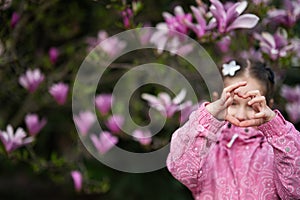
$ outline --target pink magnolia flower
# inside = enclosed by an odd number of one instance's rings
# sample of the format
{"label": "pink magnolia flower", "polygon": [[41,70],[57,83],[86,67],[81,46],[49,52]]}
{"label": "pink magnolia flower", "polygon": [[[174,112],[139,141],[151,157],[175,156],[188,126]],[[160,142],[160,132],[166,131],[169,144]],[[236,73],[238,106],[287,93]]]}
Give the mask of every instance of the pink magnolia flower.
{"label": "pink magnolia flower", "polygon": [[299,1],[284,0],[284,9],[273,9],[268,11],[268,15],[269,19],[267,21],[272,23],[273,22],[284,25],[288,27],[293,27],[296,23],[300,16]]}
{"label": "pink magnolia flower", "polygon": [[25,117],[25,123],[29,132],[30,135],[33,136],[37,135],[38,131],[39,133],[41,129],[46,125],[47,121],[45,118],[44,118],[40,120],[39,119],[37,114],[27,114]]}
{"label": "pink magnolia flower", "polygon": [[92,112],[88,111],[84,111],[86,112],[81,112],[76,116],[74,116],[74,121],[76,125],[79,130],[80,133],[84,136],[86,136],[89,130],[93,124],[96,120],[96,117]]}
{"label": "pink magnolia flower", "polygon": [[33,142],[34,138],[32,137],[27,137],[26,139],[26,134],[22,128],[18,128],[16,131],[16,133],[14,133],[13,127],[10,125],[8,125],[6,131],[0,131],[0,138],[4,146],[7,153],[10,153],[16,149],[24,145],[26,145],[32,142]]}
{"label": "pink magnolia flower", "polygon": [[124,27],[126,28],[130,28],[131,24],[131,22],[130,22],[133,16],[133,11],[129,8],[127,7],[126,9],[121,12],[123,20]]}
{"label": "pink magnolia flower", "polygon": [[39,69],[33,69],[35,70],[28,69],[25,74],[21,75],[19,78],[19,83],[31,93],[35,91],[43,80],[44,80],[44,76]]}
{"label": "pink magnolia flower", "polygon": [[100,136],[98,136],[94,134],[90,135],[90,138],[93,143],[95,147],[98,151],[100,154],[104,154],[109,151],[112,147],[116,145],[118,141],[118,138],[114,136],[110,133],[106,131],[103,132],[98,135]]}
{"label": "pink magnolia flower", "polygon": [[143,29],[140,29],[138,32],[139,42],[140,40],[141,45],[146,45],[150,43],[150,40],[153,33],[152,29],[147,29],[147,27],[152,27],[148,24],[145,24]]}
{"label": "pink magnolia flower", "polygon": [[212,14],[215,18],[217,22],[218,30],[221,34],[229,32],[235,29],[242,28],[252,28],[257,24],[259,19],[256,15],[252,14],[245,14],[241,15],[244,11],[246,8],[248,4],[246,1],[236,3],[226,9],[225,8],[223,4],[218,0],[211,0],[209,1],[213,4],[210,6],[210,10]]}
{"label": "pink magnolia flower", "polygon": [[254,37],[260,42],[259,44],[262,52],[266,53],[272,60],[276,60],[282,57],[286,57],[288,53],[293,50],[294,46],[290,44],[287,37],[288,37],[286,31],[281,31],[277,30],[275,34],[271,34],[267,32],[263,32],[262,34],[254,34]]}
{"label": "pink magnolia flower", "polygon": [[148,130],[143,131],[143,130],[138,129],[136,130],[132,133],[133,138],[141,144],[143,145],[147,145],[151,144],[152,140],[152,135],[150,131]]}
{"label": "pink magnolia flower", "polygon": [[86,41],[88,45],[88,49],[87,49],[89,52],[93,50],[100,42],[108,38],[108,33],[105,31],[101,31],[103,30],[99,31],[96,38],[94,37],[88,37]]}
{"label": "pink magnolia flower", "polygon": [[291,103],[287,103],[286,106],[286,110],[289,116],[290,120],[294,123],[298,123],[300,120],[300,102],[293,102]]}
{"label": "pink magnolia flower", "polygon": [[121,40],[115,36],[113,37],[108,37],[108,36],[107,32],[103,31],[99,31],[98,34],[97,38],[89,38],[88,37],[87,42],[89,45],[88,50],[90,51],[94,49],[97,45],[101,43],[101,51],[102,51],[107,54],[111,58],[119,54],[127,45],[127,44],[125,41]]}
{"label": "pink magnolia flower", "polygon": [[296,85],[295,87],[291,87],[287,85],[283,85],[280,92],[282,97],[283,97],[289,102],[300,102],[300,85]]}
{"label": "pink magnolia flower", "polygon": [[163,12],[163,16],[169,29],[177,31],[181,33],[185,34],[188,32],[188,28],[186,24],[186,22],[191,22],[192,20],[192,16],[190,13],[186,14],[181,6],[176,6],[174,10],[175,16],[167,12]]}
{"label": "pink magnolia flower", "polygon": [[186,90],[182,89],[180,92],[177,96],[172,99],[171,98],[168,93],[163,92],[159,93],[157,97],[156,96],[145,93],[142,94],[142,98],[148,102],[150,106],[151,107],[157,110],[163,114],[164,116],[168,117],[168,118],[173,116],[175,112],[183,108],[181,103],[185,97],[186,95]]}
{"label": "pink magnolia flower", "polygon": [[117,133],[121,131],[121,127],[123,126],[124,122],[124,117],[120,115],[114,115],[109,117],[106,123],[107,128],[113,133]]}
{"label": "pink magnolia flower", "polygon": [[181,37],[182,36],[176,33],[178,32],[175,32],[169,29],[165,23],[160,23],[156,25],[157,30],[152,35],[150,39],[150,43],[154,44],[157,48],[157,52],[160,54],[165,50],[169,50],[171,54],[172,55],[176,54],[176,53],[182,56],[186,55],[187,54],[193,50],[193,48],[192,44],[186,43],[186,39]]}
{"label": "pink magnolia flower", "polygon": [[20,20],[20,16],[19,13],[15,12],[13,12],[10,24],[12,28],[16,28],[15,27],[19,21]]}
{"label": "pink magnolia flower", "polygon": [[63,105],[66,101],[69,88],[70,87],[66,84],[61,82],[54,84],[49,88],[49,92],[51,95],[59,105]]}
{"label": "pink magnolia flower", "polygon": [[191,6],[191,9],[196,20],[196,23],[192,23],[191,21],[184,20],[185,23],[197,36],[199,38],[203,37],[207,32],[207,31],[211,30],[217,26],[216,20],[217,19],[213,18],[207,23],[206,19],[206,15],[208,15],[208,14],[204,7],[202,6],[197,7]]}
{"label": "pink magnolia flower", "polygon": [[127,46],[126,42],[121,40],[116,37],[112,37],[104,41],[101,45],[102,49],[108,56],[113,57],[117,55]]}
{"label": "pink magnolia flower", "polygon": [[60,53],[58,49],[54,47],[51,47],[48,52],[49,57],[52,64],[55,64],[57,61]]}
{"label": "pink magnolia flower", "polygon": [[97,108],[101,114],[106,115],[110,110],[113,102],[113,98],[112,94],[100,94],[98,95],[97,95],[95,99],[95,103]]}
{"label": "pink magnolia flower", "polygon": [[73,180],[75,190],[78,192],[80,192],[82,189],[82,184],[83,180],[81,172],[77,170],[73,170],[75,171],[71,171],[71,176]]}

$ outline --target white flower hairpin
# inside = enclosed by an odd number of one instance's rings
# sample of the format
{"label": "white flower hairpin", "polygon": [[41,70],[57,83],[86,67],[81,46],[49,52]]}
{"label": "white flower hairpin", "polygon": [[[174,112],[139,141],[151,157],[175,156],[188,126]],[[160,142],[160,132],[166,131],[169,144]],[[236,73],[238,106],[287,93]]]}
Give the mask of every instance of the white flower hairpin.
{"label": "white flower hairpin", "polygon": [[223,68],[222,70],[223,76],[228,76],[226,75],[233,76],[234,76],[236,72],[237,71],[241,68],[240,65],[237,65],[235,60],[231,61],[231,62],[227,64],[223,64]]}

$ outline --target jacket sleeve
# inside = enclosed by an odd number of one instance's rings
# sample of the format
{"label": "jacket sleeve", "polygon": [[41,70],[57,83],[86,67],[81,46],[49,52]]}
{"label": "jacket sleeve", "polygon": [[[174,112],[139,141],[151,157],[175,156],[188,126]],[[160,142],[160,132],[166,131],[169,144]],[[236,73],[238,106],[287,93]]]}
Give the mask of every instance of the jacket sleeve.
{"label": "jacket sleeve", "polygon": [[203,103],[200,107],[189,116],[189,119],[183,126],[176,130],[172,136],[170,148],[170,152],[167,159],[167,167],[173,176],[189,188],[192,192],[196,191],[198,182],[201,175],[201,169],[203,165],[210,150],[217,139],[218,135],[216,134],[218,131],[225,123],[224,121],[220,121],[215,118],[207,111],[205,107],[208,103]]}
{"label": "jacket sleeve", "polygon": [[276,110],[276,116],[271,121],[264,124],[258,127],[259,131],[260,129],[266,137],[269,144],[273,147],[274,157],[274,180],[279,196],[283,199],[300,199],[300,133],[295,129],[294,125],[284,119],[284,118],[278,110]]}

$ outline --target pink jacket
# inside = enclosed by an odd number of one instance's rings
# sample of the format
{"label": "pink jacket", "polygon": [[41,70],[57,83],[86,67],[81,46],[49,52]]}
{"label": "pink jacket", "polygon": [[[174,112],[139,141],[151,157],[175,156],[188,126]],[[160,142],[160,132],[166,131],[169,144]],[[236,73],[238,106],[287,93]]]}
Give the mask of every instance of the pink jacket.
{"label": "pink jacket", "polygon": [[247,200],[300,199],[300,133],[296,130],[292,124],[284,119],[280,112],[276,110],[276,117],[269,122],[257,127],[259,129],[234,127],[227,123],[219,121],[212,116],[205,108],[205,104],[201,104],[203,105],[191,114],[189,120],[172,135],[171,147],[167,162],[167,167],[174,177],[180,181],[192,191],[193,195],[196,200],[238,200],[236,199]]}

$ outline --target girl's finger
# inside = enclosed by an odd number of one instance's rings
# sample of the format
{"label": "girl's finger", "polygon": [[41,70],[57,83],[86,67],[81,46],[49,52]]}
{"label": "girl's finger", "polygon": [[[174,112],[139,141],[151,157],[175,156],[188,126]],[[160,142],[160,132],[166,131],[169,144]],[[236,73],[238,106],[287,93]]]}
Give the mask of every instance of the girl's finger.
{"label": "girl's finger", "polygon": [[251,97],[252,99],[252,97],[261,96],[260,91],[258,90],[250,90],[252,91],[248,91],[246,94],[242,95],[244,99],[245,98]]}
{"label": "girl's finger", "polygon": [[258,119],[266,117],[266,113],[264,112],[258,112],[260,113],[255,113],[253,117],[254,119]]}
{"label": "girl's finger", "polygon": [[245,81],[241,81],[243,82],[238,82],[234,84],[227,86],[229,87],[224,88],[225,93],[226,92],[230,92],[230,93],[234,91],[236,89],[242,86],[246,86],[247,84],[247,82]]}
{"label": "girl's finger", "polygon": [[225,119],[226,120],[232,124],[236,126],[240,126],[240,121],[234,117],[230,115],[227,115]]}
{"label": "girl's finger", "polygon": [[257,96],[252,99],[248,101],[248,105],[252,106],[253,104],[258,103],[262,105],[263,106],[267,105],[266,104],[266,100],[265,96]]}
{"label": "girl's finger", "polygon": [[233,97],[230,95],[226,100],[224,103],[224,105],[226,108],[230,106],[231,105],[233,101]]}

